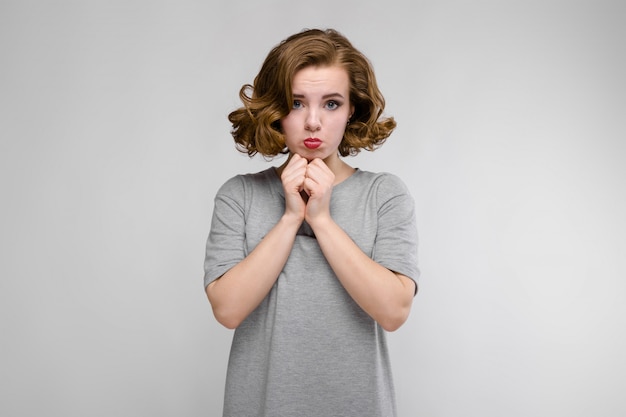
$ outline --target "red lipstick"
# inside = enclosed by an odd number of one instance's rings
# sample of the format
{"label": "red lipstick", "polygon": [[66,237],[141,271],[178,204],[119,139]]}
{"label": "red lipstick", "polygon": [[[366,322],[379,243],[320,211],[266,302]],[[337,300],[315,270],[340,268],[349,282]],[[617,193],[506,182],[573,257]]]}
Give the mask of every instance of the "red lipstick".
{"label": "red lipstick", "polygon": [[308,138],[304,140],[304,146],[310,149],[315,149],[319,147],[322,143],[322,142],[320,139],[316,138]]}

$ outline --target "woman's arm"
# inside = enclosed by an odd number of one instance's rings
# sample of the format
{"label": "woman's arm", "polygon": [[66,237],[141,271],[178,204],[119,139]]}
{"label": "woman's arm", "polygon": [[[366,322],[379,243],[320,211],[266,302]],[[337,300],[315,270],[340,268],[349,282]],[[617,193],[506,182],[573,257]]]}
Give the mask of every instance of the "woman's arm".
{"label": "woman's arm", "polygon": [[297,231],[301,223],[297,218],[285,215],[270,231],[247,257],[229,270],[218,279],[210,283],[206,288],[206,292],[216,319],[224,326],[231,329],[236,328],[261,302],[270,291],[286,262],[294,242]]}
{"label": "woman's arm", "polygon": [[331,218],[319,221],[312,225],[315,235],[324,255],[343,286],[357,304],[375,320],[387,331],[395,331],[405,322],[409,315],[416,288],[413,280],[401,274],[394,273],[367,256]]}
{"label": "woman's arm", "polygon": [[293,246],[297,232],[304,219],[305,209],[305,204],[300,194],[306,171],[307,161],[297,155],[290,159],[282,171],[281,178],[285,196],[285,212],[279,221],[250,253],[244,259],[206,287],[206,292],[217,320],[227,328],[236,328],[261,302],[267,295],[276,281],[286,262]]}
{"label": "woman's arm", "polygon": [[362,251],[348,235],[331,217],[329,208],[334,176],[322,161],[315,160],[309,164],[304,187],[309,195],[305,219],[312,229],[323,253],[342,285],[359,306],[383,327],[386,331],[393,331],[399,328],[408,318],[416,288],[415,282],[406,276],[391,271],[373,260]]}

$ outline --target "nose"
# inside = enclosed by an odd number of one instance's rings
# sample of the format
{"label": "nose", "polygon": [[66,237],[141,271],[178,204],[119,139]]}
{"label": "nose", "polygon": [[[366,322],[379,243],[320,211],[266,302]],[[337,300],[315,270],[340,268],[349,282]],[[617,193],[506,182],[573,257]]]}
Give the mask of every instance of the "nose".
{"label": "nose", "polygon": [[309,110],[307,114],[307,116],[305,120],[305,130],[313,132],[321,129],[321,122],[318,114],[317,111],[313,110]]}

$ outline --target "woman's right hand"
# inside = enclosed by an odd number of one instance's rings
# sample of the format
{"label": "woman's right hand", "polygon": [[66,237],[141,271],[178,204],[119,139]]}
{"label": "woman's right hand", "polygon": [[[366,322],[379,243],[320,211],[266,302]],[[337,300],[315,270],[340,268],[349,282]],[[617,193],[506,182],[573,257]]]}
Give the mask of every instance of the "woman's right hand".
{"label": "woman's right hand", "polygon": [[304,182],[308,163],[306,159],[297,154],[293,154],[290,158],[281,175],[281,179],[285,197],[285,216],[292,216],[302,222],[305,215],[306,203],[301,193],[304,193]]}
{"label": "woman's right hand", "polygon": [[239,326],[258,306],[271,290],[286,263],[294,243],[297,232],[304,219],[306,205],[299,192],[303,189],[307,166],[307,160],[295,154],[284,166],[280,175],[285,196],[286,206],[285,213],[281,218],[246,257],[205,288],[216,319],[226,327],[233,329]]}

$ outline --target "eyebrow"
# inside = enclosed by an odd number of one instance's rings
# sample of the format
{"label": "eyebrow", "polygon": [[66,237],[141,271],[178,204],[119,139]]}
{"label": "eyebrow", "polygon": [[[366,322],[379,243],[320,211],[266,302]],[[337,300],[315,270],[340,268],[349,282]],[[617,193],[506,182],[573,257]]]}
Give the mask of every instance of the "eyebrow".
{"label": "eyebrow", "polygon": [[[342,94],[338,93],[331,93],[322,96],[322,99],[339,98],[344,99],[344,97]],[[293,97],[299,99],[300,99],[307,97],[303,94],[293,94]]]}

